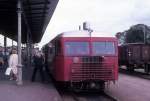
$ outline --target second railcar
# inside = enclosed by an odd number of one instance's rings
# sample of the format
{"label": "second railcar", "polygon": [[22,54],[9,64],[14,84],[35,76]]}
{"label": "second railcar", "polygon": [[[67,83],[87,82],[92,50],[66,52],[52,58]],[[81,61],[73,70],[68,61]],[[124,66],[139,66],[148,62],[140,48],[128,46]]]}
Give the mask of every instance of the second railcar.
{"label": "second railcar", "polygon": [[133,71],[135,70],[133,69],[137,69],[141,68],[144,69],[146,73],[149,73],[150,71],[150,45],[145,44],[141,43],[129,43],[131,44],[127,44],[120,46],[119,47],[119,65],[122,66],[120,65],[124,65],[126,66],[128,70]]}

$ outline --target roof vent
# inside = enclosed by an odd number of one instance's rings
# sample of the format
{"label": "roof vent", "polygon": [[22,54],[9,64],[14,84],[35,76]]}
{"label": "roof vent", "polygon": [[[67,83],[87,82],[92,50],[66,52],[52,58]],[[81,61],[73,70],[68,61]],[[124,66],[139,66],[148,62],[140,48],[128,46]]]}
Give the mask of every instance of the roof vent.
{"label": "roof vent", "polygon": [[90,28],[90,24],[88,22],[84,22],[83,25],[83,30],[89,30]]}
{"label": "roof vent", "polygon": [[90,23],[86,22],[85,22],[83,24],[83,30],[86,30],[90,33],[94,32],[93,31],[90,27]]}

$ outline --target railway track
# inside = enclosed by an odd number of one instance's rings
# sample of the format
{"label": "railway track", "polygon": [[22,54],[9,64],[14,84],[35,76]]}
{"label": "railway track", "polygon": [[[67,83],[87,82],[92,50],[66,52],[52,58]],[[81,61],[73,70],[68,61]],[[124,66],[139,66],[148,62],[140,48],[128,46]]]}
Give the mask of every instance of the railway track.
{"label": "railway track", "polygon": [[101,92],[97,93],[99,92],[95,93],[84,93],[86,92],[82,93],[78,93],[66,91],[67,92],[61,91],[59,91],[59,93],[61,96],[62,97],[62,101],[118,101],[116,98],[105,92]]}
{"label": "railway track", "polygon": [[150,80],[150,74],[142,73],[144,72],[135,71],[131,72],[126,70],[127,69],[121,68],[119,68],[119,72],[125,74],[138,77],[145,79],[146,79]]}
{"label": "railway track", "polygon": [[108,98],[109,98],[109,101],[119,101],[117,98],[105,92],[103,92],[103,95]]}

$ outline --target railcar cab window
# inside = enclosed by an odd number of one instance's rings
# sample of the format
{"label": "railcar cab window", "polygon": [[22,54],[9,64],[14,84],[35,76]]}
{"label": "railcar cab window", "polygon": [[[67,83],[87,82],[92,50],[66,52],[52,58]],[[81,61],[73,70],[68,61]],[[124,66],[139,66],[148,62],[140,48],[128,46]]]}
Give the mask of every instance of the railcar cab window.
{"label": "railcar cab window", "polygon": [[115,53],[115,49],[114,42],[93,42],[92,45],[93,46],[92,51],[94,55],[102,55],[100,54],[105,55],[114,55]]}
{"label": "railcar cab window", "polygon": [[89,43],[87,42],[65,42],[65,54],[68,55],[88,55],[89,53]]}

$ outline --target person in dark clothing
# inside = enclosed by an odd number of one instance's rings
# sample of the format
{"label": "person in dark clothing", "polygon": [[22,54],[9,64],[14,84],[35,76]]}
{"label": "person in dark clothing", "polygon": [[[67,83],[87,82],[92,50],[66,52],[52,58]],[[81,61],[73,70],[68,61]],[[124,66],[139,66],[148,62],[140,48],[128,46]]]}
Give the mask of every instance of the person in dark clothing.
{"label": "person in dark clothing", "polygon": [[36,80],[35,79],[37,71],[39,71],[41,77],[41,81],[44,82],[45,80],[44,76],[43,67],[44,60],[43,56],[39,51],[37,54],[33,56],[34,68],[32,76],[32,81],[31,79],[32,82]]}
{"label": "person in dark clothing", "polygon": [[0,50],[0,68],[3,68],[4,62],[4,58],[3,60],[4,56],[2,52],[2,50]]}
{"label": "person in dark clothing", "polygon": [[49,78],[51,78],[50,71],[48,65],[48,55],[46,54],[44,54],[44,62],[45,66],[44,64],[45,69],[44,67],[45,71],[45,72]]}

